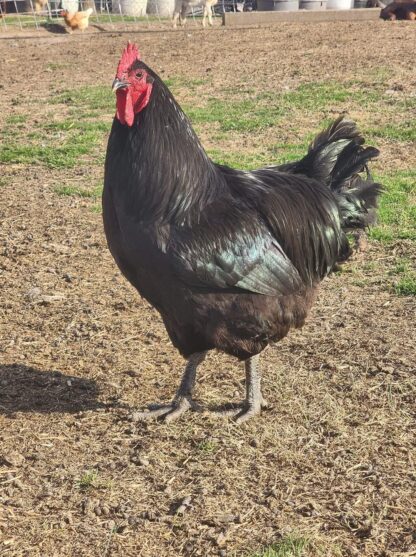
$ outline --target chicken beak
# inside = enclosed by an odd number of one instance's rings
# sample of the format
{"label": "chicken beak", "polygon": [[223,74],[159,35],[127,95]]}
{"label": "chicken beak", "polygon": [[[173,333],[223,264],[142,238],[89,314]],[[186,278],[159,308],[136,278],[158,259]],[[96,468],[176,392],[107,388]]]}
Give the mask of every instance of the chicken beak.
{"label": "chicken beak", "polygon": [[118,90],[118,89],[122,89],[127,88],[129,84],[127,82],[120,80],[117,78],[115,78],[112,84],[112,91],[114,92]]}

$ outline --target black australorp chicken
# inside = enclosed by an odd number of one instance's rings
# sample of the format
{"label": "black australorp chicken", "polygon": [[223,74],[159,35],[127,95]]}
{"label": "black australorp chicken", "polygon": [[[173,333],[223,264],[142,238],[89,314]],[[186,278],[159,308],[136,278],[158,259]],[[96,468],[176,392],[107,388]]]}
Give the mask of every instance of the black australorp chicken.
{"label": "black australorp chicken", "polygon": [[242,171],[215,164],[206,154],[185,115],[162,80],[140,59],[137,46],[129,44],[122,54],[113,85],[117,98],[117,109],[108,143],[103,200],[104,227],[110,250],[123,274],[160,313],[173,344],[188,361],[181,383],[173,402],[135,415],[139,419],[162,416],[169,422],[190,408],[197,408],[192,398],[197,368],[208,350],[217,349],[245,361],[247,398],[235,414],[239,423],[260,411],[265,402],[260,391],[259,355],[268,345],[283,338],[292,327],[301,327],[314,299],[319,282],[351,254],[345,230],[367,227],[382,187],[372,181],[368,173],[363,178],[357,174],[365,170],[367,161],[379,154],[375,148],[362,146],[364,141],[353,122],[339,118],[313,141],[306,156],[298,162],[250,171]]}

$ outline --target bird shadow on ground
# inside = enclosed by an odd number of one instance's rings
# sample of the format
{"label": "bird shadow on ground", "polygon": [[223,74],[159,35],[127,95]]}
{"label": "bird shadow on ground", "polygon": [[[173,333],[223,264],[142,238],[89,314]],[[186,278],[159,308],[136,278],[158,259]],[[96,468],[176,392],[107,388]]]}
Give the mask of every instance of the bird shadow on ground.
{"label": "bird shadow on ground", "polygon": [[67,34],[66,28],[60,24],[56,23],[43,23],[39,25],[48,31],[48,32],[56,34]]}
{"label": "bird shadow on ground", "polygon": [[95,28],[100,31],[104,32],[107,31],[106,29],[99,25],[95,24],[90,23],[89,27]]}
{"label": "bird shadow on ground", "polygon": [[50,413],[58,412],[73,413],[81,411],[107,407],[108,405],[96,400],[99,392],[96,382],[90,379],[76,377],[56,371],[44,371],[20,364],[13,364],[9,365],[0,365],[0,415],[10,416],[15,412],[27,412]]}
{"label": "bird shadow on ground", "polygon": [[[44,22],[46,23],[41,23],[40,26],[49,32],[55,34],[70,34],[64,25],[58,23],[54,23]],[[95,24],[90,24],[89,27],[97,29],[98,31],[105,32],[106,30],[105,28],[99,25]]]}

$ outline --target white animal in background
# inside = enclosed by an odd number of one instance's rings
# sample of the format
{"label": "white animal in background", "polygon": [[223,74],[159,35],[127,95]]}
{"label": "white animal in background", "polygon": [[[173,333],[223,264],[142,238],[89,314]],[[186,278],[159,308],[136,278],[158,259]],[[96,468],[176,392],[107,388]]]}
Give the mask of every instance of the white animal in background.
{"label": "white animal in background", "polygon": [[212,16],[212,7],[217,4],[218,0],[175,0],[175,7],[173,17],[173,27],[176,28],[178,19],[181,25],[185,25],[186,21],[186,13],[188,8],[199,7],[199,6],[203,7],[203,17],[202,24],[204,28],[206,25],[206,19],[208,16],[208,22],[211,27],[213,25]]}
{"label": "white animal in background", "polygon": [[48,0],[35,0],[34,4],[35,6],[35,11],[37,12],[41,12],[47,5]]}

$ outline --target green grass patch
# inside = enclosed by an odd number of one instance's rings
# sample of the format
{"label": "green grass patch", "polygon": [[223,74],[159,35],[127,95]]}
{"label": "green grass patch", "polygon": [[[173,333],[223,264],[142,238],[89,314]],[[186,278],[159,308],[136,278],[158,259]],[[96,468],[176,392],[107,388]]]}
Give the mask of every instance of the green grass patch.
{"label": "green grass patch", "polygon": [[395,279],[392,285],[391,284],[393,290],[397,295],[404,296],[416,296],[416,269],[413,261],[405,257],[403,257],[398,259],[394,267],[389,271],[389,275]]}
{"label": "green grass patch", "polygon": [[[102,138],[95,135],[88,134],[77,139],[72,138],[68,139],[61,145],[54,144],[42,146],[38,145],[19,145],[13,144],[4,146],[0,152],[0,163],[4,163],[27,164],[32,165],[43,164],[51,168],[71,168],[80,164],[80,157],[89,154],[96,145],[101,142]],[[96,157],[96,162],[104,162],[104,156]]]}
{"label": "green grass patch", "polygon": [[113,111],[115,106],[115,97],[110,85],[106,86],[89,86],[73,89],[63,91],[59,94],[53,97],[50,102],[53,104],[60,104],[75,105],[79,111],[86,108],[91,109],[98,109],[103,112]]}
{"label": "green grass patch", "polygon": [[416,272],[410,272],[404,275],[394,286],[394,290],[397,295],[402,296],[416,296]]}
{"label": "green grass patch", "polygon": [[366,71],[366,79],[371,79],[380,83],[384,86],[385,86],[386,81],[389,79],[392,74],[392,69],[387,67],[380,66],[380,67],[370,69]]}
{"label": "green grass patch", "polygon": [[73,130],[77,130],[82,132],[82,134],[99,132],[100,133],[109,131],[109,124],[105,122],[101,121],[73,120],[66,120],[64,121],[51,122],[44,125],[43,129],[48,132],[60,132],[62,131],[67,132]]}
{"label": "green grass patch", "polygon": [[79,156],[88,152],[87,150],[80,148],[75,148],[71,146],[58,148],[52,147],[46,147],[14,145],[6,145],[0,153],[0,163],[30,164],[45,164],[51,168],[68,168],[74,166],[77,162]]}
{"label": "green grass patch", "polygon": [[407,171],[400,171],[382,176],[378,176],[375,178],[384,185],[386,189],[380,200],[380,205],[378,213],[378,225],[370,230],[370,237],[377,240],[389,242],[399,239],[407,239],[416,240],[416,170],[409,170]]}
{"label": "green grass patch", "polygon": [[377,138],[384,138],[393,141],[402,141],[400,142],[416,141],[416,125],[411,118],[410,120],[402,121],[396,124],[390,124],[377,128],[371,128],[366,130],[366,136],[368,139]]}
{"label": "green grass patch", "polygon": [[8,117],[7,116],[6,123],[7,125],[11,126],[25,123],[27,120],[27,116],[22,114],[17,114],[19,115],[12,115]]}
{"label": "green grass patch", "polygon": [[93,470],[89,470],[84,473],[78,481],[76,485],[77,485],[78,489],[85,491],[89,490],[93,488],[97,487],[98,475],[98,471],[94,469]]}
{"label": "green grass patch", "polygon": [[218,149],[208,149],[207,152],[211,159],[218,164],[226,165],[244,170],[249,170],[269,163],[272,158],[265,153],[260,153],[248,154]]}
{"label": "green grass patch", "polygon": [[11,15],[7,14],[6,16],[2,18],[5,25],[15,26],[30,27],[36,27],[36,23],[37,21],[38,25],[42,21],[46,21],[46,16],[38,16],[35,23],[35,17],[31,15],[24,16],[26,15]]}
{"label": "green grass patch", "polygon": [[94,200],[99,199],[102,193],[102,185],[100,184],[91,189],[84,188],[76,186],[67,186],[69,185],[59,186],[55,187],[54,190],[58,195],[74,197],[78,197],[94,199]]}
{"label": "green grass patch", "polygon": [[213,453],[217,451],[219,447],[217,443],[215,441],[211,440],[205,440],[200,442],[197,446],[198,450],[204,453]]}
{"label": "green grass patch", "polygon": [[[294,161],[299,160],[306,155],[308,148],[309,143],[316,134],[314,133],[304,139],[306,140],[296,144],[294,143],[279,143],[275,145],[269,149],[271,156],[272,164],[281,164]],[[325,124],[321,127],[324,128]]]}
{"label": "green grass patch", "polygon": [[[31,15],[6,15],[5,20],[6,25],[15,26],[21,26],[27,28],[36,27],[36,23],[46,28],[57,25],[58,24],[65,28],[66,26],[63,18],[50,18],[45,14],[37,14],[35,21],[35,17]],[[135,23],[139,22],[144,24],[152,22],[158,22],[161,20],[167,20],[170,18],[160,18],[157,16],[145,16],[141,17],[127,16],[123,15],[122,17],[115,13],[110,15],[93,13],[90,17],[90,25],[112,23]]]}
{"label": "green grass patch", "polygon": [[395,274],[400,274],[407,273],[411,268],[412,263],[410,259],[403,257],[404,258],[399,258],[395,266],[390,273]]}
{"label": "green grass patch", "polygon": [[[23,134],[16,134],[16,128],[6,126],[2,132],[2,147],[0,151],[0,163],[29,164],[42,164],[52,168],[71,168],[79,164],[82,157],[97,151],[94,160],[98,165],[103,163],[105,150],[103,146],[103,141],[110,128],[110,124],[99,120],[73,119],[69,118],[63,121],[47,121],[39,127],[23,136]],[[97,147],[103,147],[100,151]]]}
{"label": "green grass patch", "polygon": [[68,63],[61,63],[63,62],[55,63],[49,62],[47,65],[47,70],[54,71],[70,67],[70,64]]}
{"label": "green grass patch", "polygon": [[194,124],[218,124],[221,130],[227,132],[246,132],[268,127],[272,126],[283,113],[280,107],[276,106],[272,106],[268,107],[257,104],[255,100],[246,99],[238,102],[230,103],[221,99],[211,98],[204,107],[189,105],[184,107],[185,112]]}
{"label": "green grass patch", "polygon": [[90,208],[91,212],[92,212],[96,214],[101,214],[102,212],[102,208],[101,204],[95,204]]}
{"label": "green grass patch", "polygon": [[354,84],[348,83],[343,85],[336,82],[303,84],[293,91],[282,93],[271,91],[262,92],[254,95],[249,91],[232,89],[224,91],[229,98],[211,98],[202,106],[190,105],[183,107],[194,124],[218,124],[222,131],[233,132],[247,132],[264,129],[273,126],[279,121],[289,120],[296,112],[336,110],[340,112],[346,111],[351,105],[363,106],[372,105],[379,110],[380,100],[379,92],[375,89],[370,91],[359,88]]}
{"label": "green grass patch", "polygon": [[168,78],[162,78],[166,86],[174,92],[182,88],[190,89],[194,89],[199,86],[208,84],[208,79],[198,78],[190,78],[183,76],[172,76]]}
{"label": "green grass patch", "polygon": [[248,557],[302,557],[306,555],[306,552],[310,546],[309,541],[305,538],[301,537],[287,536],[277,543],[263,549],[259,552],[251,555]]}

